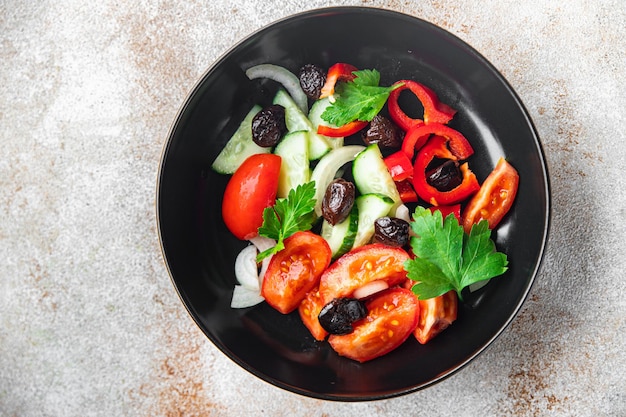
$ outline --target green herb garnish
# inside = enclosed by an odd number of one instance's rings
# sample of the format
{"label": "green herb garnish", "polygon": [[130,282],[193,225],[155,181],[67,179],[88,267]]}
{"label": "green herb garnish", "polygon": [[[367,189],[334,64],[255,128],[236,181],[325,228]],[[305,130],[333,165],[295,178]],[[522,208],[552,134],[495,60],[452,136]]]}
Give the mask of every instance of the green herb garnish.
{"label": "green herb garnish", "polygon": [[416,235],[411,238],[411,246],[416,257],[404,263],[409,278],[417,283],[411,289],[421,299],[429,299],[443,294],[454,289],[462,301],[461,291],[471,284],[503,274],[507,269],[508,261],[505,254],[496,251],[495,244],[490,238],[491,232],[488,227],[488,222],[484,220],[473,226],[468,235],[452,213],[443,219],[440,210],[433,213],[428,209],[417,206],[410,226]]}
{"label": "green herb garnish", "polygon": [[276,253],[284,248],[284,239],[299,231],[310,230],[315,219],[314,213],[315,201],[315,182],[308,182],[290,190],[287,197],[283,199],[278,199],[273,207],[266,207],[263,213],[263,225],[258,229],[259,235],[273,239],[277,241],[275,246],[256,255],[259,262],[268,256]]}
{"label": "green herb garnish", "polygon": [[369,122],[378,114],[383,107],[391,92],[400,86],[400,83],[389,87],[379,86],[380,74],[377,70],[366,70],[354,71],[355,78],[349,82],[340,82],[335,88],[335,101],[325,109],[320,117],[327,122],[336,126],[341,126],[356,120],[366,121]]}

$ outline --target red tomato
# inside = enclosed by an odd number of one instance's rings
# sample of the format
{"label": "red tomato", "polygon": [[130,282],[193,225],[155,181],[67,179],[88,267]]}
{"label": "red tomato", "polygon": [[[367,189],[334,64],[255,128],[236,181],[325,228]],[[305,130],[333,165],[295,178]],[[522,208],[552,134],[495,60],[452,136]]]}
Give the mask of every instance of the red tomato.
{"label": "red tomato", "polygon": [[338,354],[360,362],[365,362],[388,353],[402,344],[413,332],[418,322],[419,310],[419,304],[417,298],[410,290],[397,287],[380,293],[366,303],[368,314],[366,318],[354,323],[354,332],[344,335],[331,335],[328,342]]}
{"label": "red tomato", "polygon": [[316,288],[313,290],[308,292],[298,308],[299,314],[304,324],[316,340],[321,341],[325,340],[328,333],[320,324],[318,318],[320,312],[324,305],[322,302],[318,289]]}
{"label": "red tomato", "polygon": [[455,291],[450,291],[437,297],[425,300],[418,300],[420,306],[419,319],[414,335],[420,344],[424,344],[433,338],[455,321],[457,317],[458,303],[458,299]]}
{"label": "red tomato", "polygon": [[258,228],[262,225],[263,221],[262,215],[265,208],[273,205],[276,197],[281,163],[281,158],[273,154],[259,154],[248,157],[231,177],[225,189],[222,207],[222,215],[227,228],[239,239],[246,240],[256,236]]}
{"label": "red tomato", "polygon": [[496,166],[483,183],[478,191],[472,198],[467,205],[463,213],[462,218],[463,227],[468,234],[471,229],[472,225],[484,219],[488,221],[490,230],[495,228],[510,209],[516,197],[519,181],[519,176],[515,168],[508,163],[504,158],[500,158]]}
{"label": "red tomato", "polygon": [[270,305],[281,313],[286,314],[296,309],[305,297],[307,293],[316,287],[323,272],[330,264],[332,253],[328,244],[324,238],[311,232],[305,231],[296,233],[284,240],[285,248],[274,255],[270,261],[263,280],[261,294]]}
{"label": "red tomato", "polygon": [[392,247],[382,244],[369,244],[352,250],[339,258],[324,272],[320,280],[319,292],[324,305],[338,297],[350,297],[355,290],[372,281],[381,280],[385,281],[389,287],[403,283],[407,280],[406,271],[403,266],[405,261],[409,259],[408,253],[404,249],[397,247]]}

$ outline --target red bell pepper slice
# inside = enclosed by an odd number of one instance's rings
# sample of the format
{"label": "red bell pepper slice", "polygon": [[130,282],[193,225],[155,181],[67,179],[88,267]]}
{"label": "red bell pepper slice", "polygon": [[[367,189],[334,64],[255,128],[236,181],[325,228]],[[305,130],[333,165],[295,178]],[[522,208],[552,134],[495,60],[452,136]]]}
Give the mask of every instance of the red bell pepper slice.
{"label": "red bell pepper slice", "polygon": [[412,185],[410,179],[404,179],[406,180],[396,181],[395,184],[397,189],[400,196],[401,201],[404,203],[411,203],[418,202],[418,198],[417,194]]}
{"label": "red bell pepper slice", "polygon": [[406,153],[408,157],[412,159],[415,152],[424,146],[430,136],[435,135],[445,138],[453,155],[459,160],[465,160],[474,153],[472,146],[462,133],[448,126],[438,123],[431,123],[412,127],[406,134],[402,146],[402,151]]}
{"label": "red bell pepper slice", "polygon": [[450,150],[447,145],[448,139],[441,136],[433,136],[428,141],[424,147],[419,151],[414,164],[413,185],[418,196],[423,200],[435,206],[444,205],[450,205],[459,203],[472,195],[478,191],[480,187],[475,175],[469,168],[467,163],[461,164],[460,169],[462,176],[462,180],[461,184],[449,191],[441,191],[428,183],[426,175],[427,166],[436,158],[458,160],[458,159]]}
{"label": "red bell pepper slice", "polygon": [[[388,101],[388,108],[390,116],[403,130],[407,131],[412,127],[416,125],[435,123],[447,124],[452,118],[457,111],[445,104],[440,102],[435,92],[429,88],[422,84],[412,80],[400,80],[393,85],[402,84],[391,92]],[[415,119],[408,116],[400,107],[398,101],[401,91],[409,89],[419,100],[423,107],[423,119]]]}
{"label": "red bell pepper slice", "polygon": [[338,81],[352,81],[355,77],[353,72],[359,70],[355,67],[346,63],[337,63],[330,67],[326,77],[326,81],[320,92],[320,98],[328,97],[334,94],[334,90],[335,86]]}
{"label": "red bell pepper slice", "polygon": [[323,125],[319,125],[317,131],[318,134],[330,137],[346,137],[352,135],[356,133],[362,129],[367,126],[368,122],[356,120],[339,127],[332,127]]}
{"label": "red bell pepper slice", "polygon": [[402,151],[398,151],[384,158],[384,161],[394,181],[400,181],[405,180],[409,178],[413,175],[413,165],[411,161],[407,155]]}
{"label": "red bell pepper slice", "polygon": [[454,214],[460,224],[461,220],[461,205],[462,204],[458,203],[457,204],[445,206],[433,206],[429,207],[430,211],[432,212],[437,211],[437,210],[441,212],[444,219],[450,214]]}

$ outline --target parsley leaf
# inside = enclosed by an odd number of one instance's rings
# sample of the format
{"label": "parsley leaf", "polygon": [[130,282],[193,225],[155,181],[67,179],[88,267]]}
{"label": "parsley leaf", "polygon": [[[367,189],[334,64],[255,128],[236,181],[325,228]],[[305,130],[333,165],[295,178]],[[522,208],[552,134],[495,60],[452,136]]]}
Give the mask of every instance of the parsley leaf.
{"label": "parsley leaf", "polygon": [[314,213],[315,201],[315,182],[309,182],[298,186],[294,189],[290,190],[287,197],[283,199],[278,199],[273,207],[266,207],[263,213],[263,224],[258,230],[259,234],[277,241],[277,245],[258,254],[257,259],[259,262],[268,256],[276,253],[284,248],[284,239],[299,231],[310,230],[315,219]]}
{"label": "parsley leaf", "polygon": [[505,254],[496,251],[495,244],[491,239],[487,221],[482,221],[472,227],[470,233],[466,234],[456,218],[452,214],[443,219],[440,211],[434,211],[421,207],[416,207],[411,226],[416,235],[411,238],[411,246],[416,258],[406,261],[404,266],[410,279],[417,282],[411,290],[422,299],[429,299],[443,294],[454,289],[462,301],[461,291],[470,284],[501,275],[507,270],[508,261]]}
{"label": "parsley leaf", "polygon": [[366,121],[370,121],[378,114],[385,104],[391,91],[399,87],[399,85],[395,85],[388,87],[379,86],[380,74],[377,70],[367,70],[354,71],[355,78],[350,82],[341,82],[335,88],[335,101],[325,109],[320,117],[327,122],[336,126],[341,126],[356,120]]}

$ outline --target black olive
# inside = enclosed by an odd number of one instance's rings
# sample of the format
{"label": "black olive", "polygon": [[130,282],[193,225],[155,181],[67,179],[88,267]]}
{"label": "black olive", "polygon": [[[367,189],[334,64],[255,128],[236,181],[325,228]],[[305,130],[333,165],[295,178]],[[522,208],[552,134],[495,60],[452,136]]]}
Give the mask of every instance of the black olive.
{"label": "black olive", "polygon": [[357,299],[353,298],[342,297],[334,299],[323,307],[318,315],[318,319],[322,327],[331,334],[339,335],[344,334],[350,334],[353,330],[353,323],[366,317],[367,315],[367,309],[364,303]]}
{"label": "black olive", "polygon": [[311,99],[316,100],[320,97],[321,90],[326,81],[326,72],[318,66],[311,64],[306,64],[299,70],[299,77],[300,85],[305,94]]}
{"label": "black olive", "polygon": [[354,184],[341,178],[339,178],[332,181],[327,188],[322,203],[322,216],[332,225],[339,223],[347,218],[351,210],[355,200],[356,190]]}
{"label": "black olive", "polygon": [[379,114],[372,119],[367,130],[363,132],[363,140],[367,145],[377,143],[380,147],[389,148],[396,148],[401,146],[404,136],[404,132],[389,119]]}
{"label": "black olive", "polygon": [[427,182],[438,190],[444,192],[449,191],[457,187],[462,183],[463,179],[460,171],[458,162],[453,160],[446,160],[444,163],[426,172],[426,176]]}
{"label": "black olive", "polygon": [[255,115],[252,121],[252,133],[253,141],[258,145],[262,147],[272,147],[276,145],[285,134],[287,131],[285,120],[285,108],[280,105],[274,104],[265,108]]}
{"label": "black olive", "polygon": [[409,232],[410,226],[408,222],[402,219],[391,217],[382,217],[375,220],[374,224],[375,230],[373,241],[391,246],[396,246],[400,247],[406,245],[409,240]]}

